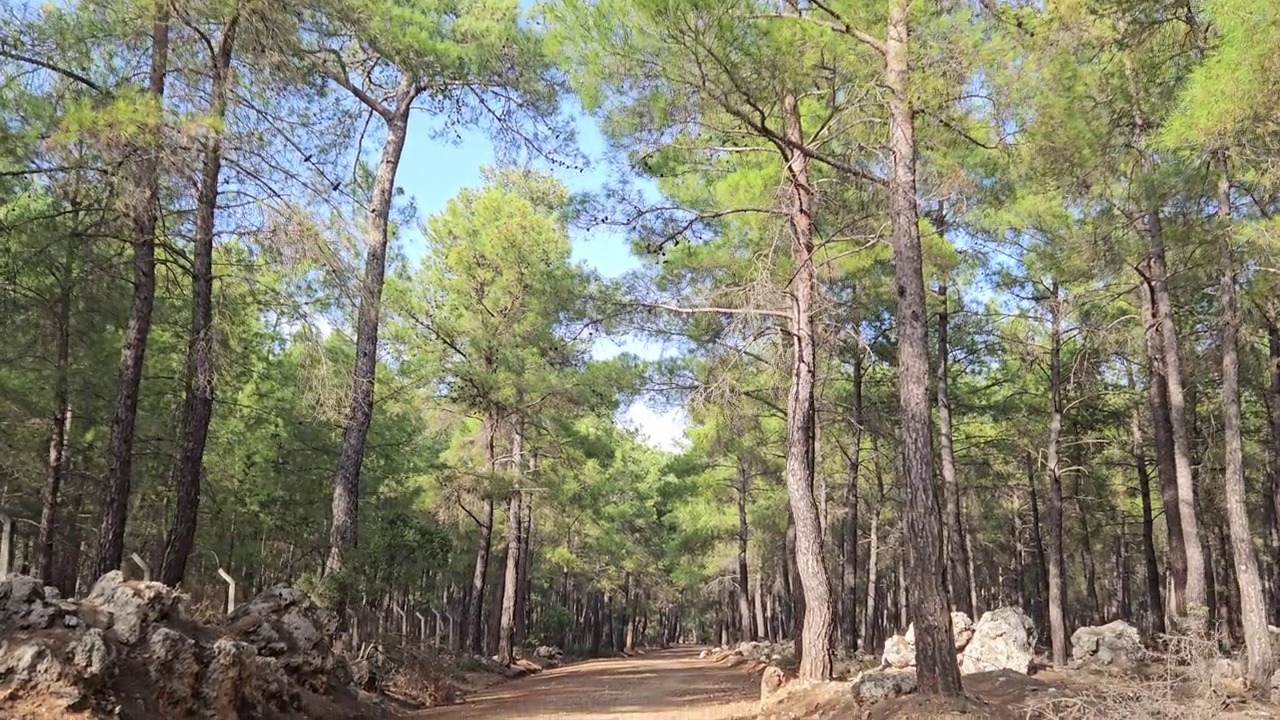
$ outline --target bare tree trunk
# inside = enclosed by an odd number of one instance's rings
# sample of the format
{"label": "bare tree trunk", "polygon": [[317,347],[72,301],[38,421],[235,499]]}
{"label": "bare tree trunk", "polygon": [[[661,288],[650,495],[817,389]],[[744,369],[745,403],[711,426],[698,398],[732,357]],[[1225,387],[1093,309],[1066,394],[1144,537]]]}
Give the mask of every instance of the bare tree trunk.
{"label": "bare tree trunk", "polygon": [[[1186,416],[1186,404],[1174,313],[1168,285],[1168,275],[1162,225],[1159,209],[1153,198],[1147,196],[1143,210],[1144,229],[1150,244],[1145,263],[1151,288],[1155,316],[1158,322],[1173,444],[1174,466],[1178,490],[1179,510],[1186,561],[1187,578],[1183,609],[1188,629],[1192,632],[1203,632],[1206,606],[1205,581],[1205,566],[1194,502],[1194,483]],[[1146,120],[1136,100],[1139,96],[1132,67],[1126,67],[1135,100],[1133,111],[1135,133],[1139,139],[1145,138],[1147,130]],[[1139,155],[1143,184],[1149,184],[1154,174],[1154,164],[1149,154],[1144,152]],[[1151,195],[1150,188],[1143,188],[1145,195]]]}
{"label": "bare tree trunk", "polygon": [[1048,604],[1053,662],[1056,667],[1066,667],[1067,646],[1063,538],[1063,505],[1059,448],[1063,422],[1063,406],[1061,384],[1062,309],[1059,289],[1056,281],[1053,286],[1050,309],[1052,326],[1051,332],[1050,373],[1051,410],[1046,458],[1046,472],[1049,488]]}
{"label": "bare tree trunk", "polygon": [[215,222],[222,162],[222,139],[220,126],[226,116],[231,82],[231,63],[239,15],[235,11],[226,25],[213,60],[211,113],[214,123],[204,148],[197,200],[193,261],[192,318],[188,350],[185,409],[186,424],[175,482],[177,495],[174,520],[168,536],[158,579],[167,585],[176,586],[181,582],[195,541],[204,453],[214,405],[213,342],[213,261]]}
{"label": "bare tree trunk", "polygon": [[877,437],[873,432],[871,438],[877,493],[870,511],[869,547],[867,561],[867,578],[864,623],[860,646],[866,649],[874,649],[878,640],[876,633],[877,593],[879,553],[879,519],[884,497],[883,477]]}
{"label": "bare tree trunk", "polygon": [[[461,647],[465,649],[469,647],[473,653],[479,654],[483,651],[484,639],[484,614],[483,609],[494,518],[494,503],[492,498],[485,498],[483,516],[478,519],[478,532],[476,556],[471,586],[464,607],[464,621]],[[498,419],[492,411],[484,418],[485,449],[487,464],[491,473],[496,471],[496,439]]]}
{"label": "bare tree trunk", "polygon": [[387,110],[383,115],[387,129],[382,154],[375,172],[372,192],[365,219],[366,256],[356,328],[356,358],[353,370],[350,399],[343,440],[334,480],[330,533],[330,549],[326,565],[326,573],[339,572],[343,566],[343,553],[356,546],[358,534],[358,509],[361,467],[365,449],[365,441],[372,421],[377,362],[378,336],[388,243],[389,219],[394,195],[396,175],[406,140],[408,123],[412,106],[419,92],[408,78],[404,78],[397,89],[394,110]]}
{"label": "bare tree trunk", "polygon": [[1248,677],[1255,688],[1267,687],[1275,666],[1264,596],[1250,529],[1243,466],[1243,447],[1239,384],[1238,340],[1240,319],[1237,297],[1237,274],[1234,241],[1231,231],[1230,181],[1227,175],[1226,161],[1222,159],[1223,173],[1219,181],[1217,218],[1222,227],[1220,299],[1223,309],[1220,331],[1224,425],[1224,492],[1234,568],[1239,591],[1241,618],[1249,663]]}
{"label": "bare tree trunk", "polygon": [[754,605],[756,628],[756,639],[764,639],[769,637],[768,626],[766,622],[763,593],[763,584],[762,580],[763,570],[762,566],[757,568],[754,578]]}
{"label": "bare tree trunk", "polygon": [[841,619],[845,645],[851,650],[856,649],[858,642],[857,604],[856,600],[859,496],[858,486],[861,462],[862,426],[862,378],[861,351],[855,353],[853,363],[853,398],[850,421],[852,428],[848,458],[848,479],[844,500],[843,545],[841,575],[842,581],[842,610]]}
{"label": "bare tree trunk", "polygon": [[[521,552],[515,624],[515,645],[518,647],[523,645],[527,638],[528,627],[532,624],[531,617],[533,608],[530,599],[532,588],[531,566],[532,562],[532,514],[533,495],[524,498],[522,503],[523,519],[520,525],[521,538],[520,542]],[[536,462],[536,456],[531,462]]]}
{"label": "bare tree trunk", "polygon": [[1181,520],[1179,494],[1173,448],[1173,436],[1168,405],[1167,385],[1161,347],[1159,322],[1157,318],[1150,284],[1144,280],[1138,285],[1143,309],[1145,343],[1148,365],[1147,400],[1152,420],[1153,436],[1156,454],[1155,461],[1160,484],[1168,544],[1167,567],[1173,588],[1168,597],[1170,616],[1180,617],[1183,612],[1187,576],[1186,553]]}
{"label": "bare tree trunk", "polygon": [[[522,551],[521,545],[522,491],[517,487],[511,494],[508,501],[508,527],[505,572],[502,597],[497,655],[500,663],[504,665],[511,665],[514,661],[514,631],[517,597],[519,591],[518,574]],[[518,483],[523,474],[523,435],[518,419],[513,432],[511,465]]]}
{"label": "bare tree trunk", "polygon": [[741,627],[740,641],[746,642],[754,639],[755,631],[753,627],[749,595],[749,584],[747,560],[748,540],[747,503],[749,487],[749,477],[740,459],[738,469],[737,501],[738,517],[738,554],[737,558],[738,572],[737,598]]}
{"label": "bare tree trunk", "polygon": [[1270,379],[1268,394],[1270,441],[1270,486],[1269,501],[1272,523],[1270,530],[1272,536],[1273,570],[1273,623],[1280,626],[1280,301],[1273,297],[1266,304],[1268,332]]}
{"label": "bare tree trunk", "polygon": [[[1147,599],[1151,615],[1151,631],[1156,634],[1165,634],[1164,612],[1158,563],[1154,541],[1154,523],[1150,489],[1150,475],[1147,462],[1139,412],[1136,408],[1131,416],[1131,431],[1133,443],[1133,456],[1139,484],[1139,492],[1142,505],[1143,526],[1142,533]],[[1134,382],[1131,369],[1128,377],[1130,389],[1134,387]]]}
{"label": "bare tree trunk", "polygon": [[941,282],[937,291],[942,303],[938,321],[938,360],[936,388],[941,449],[940,453],[945,501],[944,524],[944,545],[948,566],[947,577],[952,607],[971,616],[975,613],[971,597],[971,580],[968,569],[969,560],[961,529],[961,509],[953,445],[952,419],[948,389],[949,360],[948,330],[949,320],[947,283]]}
{"label": "bare tree trunk", "polygon": [[945,587],[938,499],[934,483],[928,384],[929,376],[922,254],[916,192],[916,153],[910,84],[909,35],[910,0],[891,0],[885,49],[886,80],[889,96],[889,137],[891,160],[889,195],[896,288],[900,407],[900,427],[909,540],[906,544],[911,582],[911,615],[914,620],[918,686],[922,693],[958,696],[962,690],[952,636],[949,601]]}
{"label": "bare tree trunk", "polygon": [[795,271],[789,295],[791,300],[789,327],[792,342],[791,379],[787,410],[786,467],[785,473],[788,496],[795,524],[796,548],[795,561],[804,598],[803,622],[797,644],[800,679],[812,681],[831,678],[834,622],[828,573],[823,556],[822,524],[814,494],[816,411],[815,391],[816,375],[816,333],[813,320],[816,285],[816,273],[813,261],[812,215],[813,195],[807,156],[799,149],[805,141],[798,99],[790,90],[783,97],[787,164],[786,170],[791,192],[789,215],[792,233],[791,248]]}
{"label": "bare tree trunk", "polygon": [[51,426],[45,482],[42,494],[40,526],[37,540],[39,577],[44,585],[53,585],[56,579],[54,546],[58,530],[59,503],[61,490],[68,465],[68,447],[72,417],[69,394],[70,330],[75,247],[69,239],[64,250],[64,260],[59,280],[59,295],[54,317],[55,359],[53,383],[54,415]]}
{"label": "bare tree trunk", "polygon": [[1036,619],[1042,631],[1048,626],[1048,609],[1049,587],[1048,562],[1045,550],[1036,485],[1035,461],[1028,451],[1026,462],[1027,466],[1030,507],[1032,518],[1031,532],[1037,566],[1037,583],[1038,595],[1036,604],[1037,608]]}
{"label": "bare tree trunk", "polygon": [[[133,260],[133,295],[121,353],[117,391],[110,430],[105,501],[94,574],[95,578],[119,568],[122,561],[130,494],[133,446],[141,380],[152,319],[156,283],[155,272],[155,251],[160,199],[159,147],[143,148],[137,174],[137,198],[132,198],[128,212],[131,221]],[[147,92],[157,126],[151,131],[156,139],[162,134],[163,102],[168,64],[169,36],[169,5],[158,5],[153,23],[148,87]]]}

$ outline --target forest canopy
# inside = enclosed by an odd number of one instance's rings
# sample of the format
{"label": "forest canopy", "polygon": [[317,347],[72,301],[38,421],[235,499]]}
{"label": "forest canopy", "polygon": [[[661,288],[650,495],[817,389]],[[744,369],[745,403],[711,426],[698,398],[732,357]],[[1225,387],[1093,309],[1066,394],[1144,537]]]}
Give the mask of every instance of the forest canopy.
{"label": "forest canopy", "polygon": [[[1270,0],[1083,1],[756,0],[326,0],[311,2],[84,0],[6,5],[0,28],[0,511],[14,520],[12,567],[78,597],[109,570],[144,571],[212,606],[223,601],[222,570],[249,592],[296,584],[333,609],[362,608],[380,626],[420,612],[442,644],[511,661],[521,647],[547,643],[592,654],[681,641],[795,640],[801,678],[830,679],[836,658],[877,649],[912,623],[921,690],[961,693],[950,613],[1022,607],[1057,665],[1066,663],[1073,629],[1123,618],[1149,633],[1212,633],[1247,653],[1250,681],[1264,687],[1275,667],[1268,625],[1280,625],[1280,289],[1276,277],[1278,12]],[[451,174],[430,152],[464,140],[493,148],[476,182],[449,198],[412,197],[406,179]],[[633,407],[673,409],[688,422],[678,446],[659,446],[625,419]],[[589,242],[628,258],[609,267],[579,258]]]}

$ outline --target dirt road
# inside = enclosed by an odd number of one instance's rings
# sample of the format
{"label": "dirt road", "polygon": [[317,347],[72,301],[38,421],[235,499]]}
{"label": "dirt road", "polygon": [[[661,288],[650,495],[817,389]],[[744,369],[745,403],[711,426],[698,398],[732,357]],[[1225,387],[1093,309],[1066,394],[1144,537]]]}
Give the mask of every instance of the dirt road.
{"label": "dirt road", "polygon": [[728,720],[755,716],[758,710],[759,675],[741,667],[732,667],[697,658],[701,648],[676,648],[636,657],[590,661],[555,669],[486,689],[462,705],[431,709],[415,714],[414,718],[438,718],[444,720],[516,719],[541,720]]}

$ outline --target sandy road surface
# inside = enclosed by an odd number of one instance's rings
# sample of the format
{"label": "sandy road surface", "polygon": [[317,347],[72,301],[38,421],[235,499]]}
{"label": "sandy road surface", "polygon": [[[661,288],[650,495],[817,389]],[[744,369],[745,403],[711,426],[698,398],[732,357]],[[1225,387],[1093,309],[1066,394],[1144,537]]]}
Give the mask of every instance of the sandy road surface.
{"label": "sandy road surface", "polygon": [[463,705],[431,709],[414,714],[414,718],[438,718],[444,720],[516,719],[543,720],[727,720],[754,716],[758,710],[759,674],[739,667],[730,667],[698,658],[699,648],[676,648],[635,657],[589,661],[551,670],[484,690]]}

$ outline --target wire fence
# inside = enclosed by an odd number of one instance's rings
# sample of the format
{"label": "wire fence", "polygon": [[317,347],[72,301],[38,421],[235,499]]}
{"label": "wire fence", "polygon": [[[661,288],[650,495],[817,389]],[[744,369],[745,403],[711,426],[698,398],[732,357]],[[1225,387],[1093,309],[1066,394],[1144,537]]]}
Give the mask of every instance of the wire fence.
{"label": "wire fence", "polygon": [[[404,647],[417,646],[426,649],[448,649],[456,646],[460,625],[456,612],[438,607],[423,607],[407,596],[395,598],[389,596],[370,601],[366,596],[346,609],[341,640],[357,654],[367,653],[371,648],[386,644]],[[184,582],[182,589],[191,599],[190,608],[193,618],[211,625],[218,624],[251,598],[245,596],[246,590],[253,592],[255,588],[244,586],[233,572],[218,564],[213,573],[199,572],[193,582]],[[0,580],[16,574],[34,576],[39,572],[39,523],[0,511]],[[64,596],[78,600],[88,594],[97,578],[88,577],[80,566],[87,564],[80,561],[91,553],[86,542],[68,543],[64,540],[60,549],[64,558],[70,553],[76,566],[62,575]],[[131,552],[121,570],[131,580],[153,581],[153,567],[138,552]]]}

